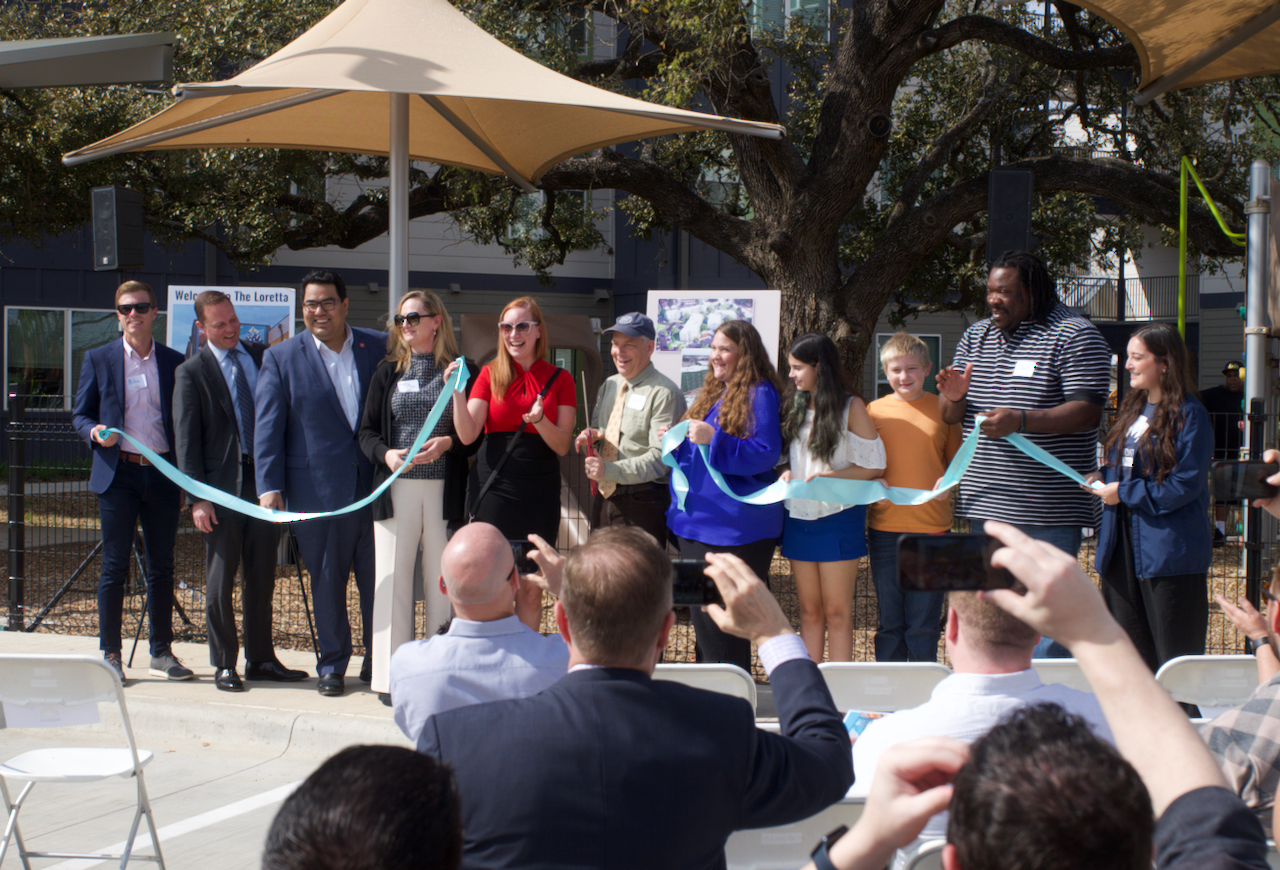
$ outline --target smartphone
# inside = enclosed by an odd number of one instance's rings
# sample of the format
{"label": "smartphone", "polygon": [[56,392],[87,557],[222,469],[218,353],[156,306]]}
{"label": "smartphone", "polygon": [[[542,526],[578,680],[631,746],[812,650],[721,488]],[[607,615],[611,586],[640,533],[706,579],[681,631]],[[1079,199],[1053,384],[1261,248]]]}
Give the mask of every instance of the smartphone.
{"label": "smartphone", "polygon": [[529,541],[507,539],[512,550],[518,572],[522,574],[536,574],[540,572],[540,567],[529,557],[529,553],[537,550],[536,545]]}
{"label": "smartphone", "polygon": [[673,581],[673,606],[699,606],[711,604],[719,604],[723,606],[723,600],[713,580],[704,573],[708,565],[705,560],[685,559],[672,559],[674,576]]}
{"label": "smartphone", "polygon": [[1259,499],[1270,499],[1276,496],[1280,489],[1273,485],[1267,483],[1266,479],[1280,471],[1280,464],[1254,461],[1222,461],[1214,462],[1211,467],[1211,485],[1214,499],[1221,501],[1239,501]]}
{"label": "smartphone", "polygon": [[900,588],[907,591],[939,591],[1011,588],[1015,582],[1007,570],[991,566],[991,554],[1003,544],[985,534],[907,534],[900,536],[898,543],[898,583]]}

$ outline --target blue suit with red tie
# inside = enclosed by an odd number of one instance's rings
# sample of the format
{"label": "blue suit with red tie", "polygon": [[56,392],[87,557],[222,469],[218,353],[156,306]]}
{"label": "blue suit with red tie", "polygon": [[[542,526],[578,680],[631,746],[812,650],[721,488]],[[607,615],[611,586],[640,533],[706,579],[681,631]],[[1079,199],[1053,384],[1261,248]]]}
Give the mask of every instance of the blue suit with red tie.
{"label": "blue suit with red tie", "polygon": [[[357,432],[372,374],[386,352],[386,333],[351,326],[352,350],[358,376],[356,425],[351,426],[310,331],[267,349],[260,369],[256,389],[255,473],[258,493],[282,492],[288,510],[306,512],[334,510],[348,505],[372,492],[373,467],[360,449]],[[353,650],[346,598],[347,580],[353,570],[359,594],[364,645],[370,643],[374,579],[373,523],[371,506],[331,519],[311,520],[294,525],[303,562],[310,573],[315,622],[320,652],[317,673],[344,675]]]}

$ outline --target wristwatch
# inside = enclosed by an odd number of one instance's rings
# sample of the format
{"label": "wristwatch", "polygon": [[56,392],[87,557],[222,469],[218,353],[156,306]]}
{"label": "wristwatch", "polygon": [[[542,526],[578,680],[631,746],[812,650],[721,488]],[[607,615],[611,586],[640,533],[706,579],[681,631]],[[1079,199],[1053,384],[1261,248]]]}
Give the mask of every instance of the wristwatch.
{"label": "wristwatch", "polygon": [[1268,636],[1257,638],[1252,638],[1248,639],[1247,644],[1250,653],[1256,656],[1260,649],[1270,645],[1270,640]]}
{"label": "wristwatch", "polygon": [[811,853],[810,857],[817,870],[836,870],[828,855],[828,848],[849,830],[847,825],[840,825],[824,836]]}

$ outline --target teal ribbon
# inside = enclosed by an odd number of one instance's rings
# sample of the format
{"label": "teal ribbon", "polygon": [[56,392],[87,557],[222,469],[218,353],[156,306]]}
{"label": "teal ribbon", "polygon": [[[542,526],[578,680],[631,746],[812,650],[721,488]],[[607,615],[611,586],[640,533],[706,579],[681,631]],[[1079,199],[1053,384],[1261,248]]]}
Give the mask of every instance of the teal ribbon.
{"label": "teal ribbon", "polygon": [[[119,429],[108,428],[103,431],[102,438],[116,433],[135,446],[162,473],[185,491],[200,500],[205,500],[248,516],[276,523],[288,523],[343,515],[359,510],[379,498],[410,464],[407,460],[369,495],[350,505],[336,510],[308,513],[272,510],[234,496],[191,478],[143,444]],[[418,453],[436,426],[456,391],[462,390],[470,375],[464,357],[458,357],[456,370],[448,380],[406,456],[411,457]]]}
{"label": "teal ribbon", "polygon": [[[977,417],[974,427],[955,455],[936,488],[928,491],[903,487],[890,487],[875,481],[855,480],[821,477],[808,481],[799,480],[777,481],[748,495],[739,495],[732,490],[722,474],[712,466],[707,445],[697,445],[698,452],[712,479],[720,490],[736,501],[757,505],[773,504],[788,499],[804,499],[846,505],[864,505],[886,500],[898,505],[917,505],[924,504],[955,487],[967,470],[976,452],[983,417]],[[662,462],[671,469],[671,486],[679,509],[683,511],[689,487],[687,478],[672,454],[687,435],[690,421],[684,421],[668,429],[662,440]],[[1103,485],[1099,482],[1087,483],[1085,477],[1020,434],[1012,433],[1004,439],[1025,454],[1078,483],[1097,489]]]}

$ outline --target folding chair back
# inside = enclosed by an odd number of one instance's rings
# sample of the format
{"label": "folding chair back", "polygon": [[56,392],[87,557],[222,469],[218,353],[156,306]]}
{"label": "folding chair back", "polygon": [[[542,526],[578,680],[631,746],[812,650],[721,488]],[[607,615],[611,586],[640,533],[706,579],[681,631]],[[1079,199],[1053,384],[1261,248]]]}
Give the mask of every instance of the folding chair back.
{"label": "folding chair back", "polygon": [[677,682],[697,688],[727,694],[745,699],[751,704],[753,712],[756,708],[757,689],[753,678],[748,672],[735,665],[724,663],[697,664],[689,663],[663,663],[656,666],[653,678]]}
{"label": "folding chair back", "polygon": [[1258,686],[1257,665],[1254,657],[1246,655],[1204,655],[1178,657],[1168,661],[1157,671],[1156,679],[1176,701],[1203,707],[1230,707],[1242,704]]}
{"label": "folding chair back", "polygon": [[946,843],[945,839],[937,839],[925,842],[905,864],[905,870],[942,870],[943,866],[941,857],[943,848]]}
{"label": "folding chair back", "polygon": [[1093,690],[1075,658],[1064,659],[1033,659],[1032,664],[1043,682],[1047,684],[1061,684],[1073,689],[1092,693]]}
{"label": "folding chair back", "polygon": [[[151,762],[153,754],[136,746],[122,688],[114,671],[102,659],[91,656],[50,656],[11,654],[0,656],[0,696],[6,727],[68,727],[98,723],[98,703],[115,703],[125,737],[120,746],[104,748],[82,746],[31,750],[0,763],[0,794],[7,817],[3,838],[0,842],[0,864],[11,842],[16,842],[23,867],[30,870],[29,857],[118,859],[123,869],[131,858],[156,862],[163,870],[164,863],[144,781],[143,766]],[[119,855],[33,851],[26,849],[16,820],[36,782],[92,782],[112,777],[133,778],[136,783],[138,801],[124,849]],[[131,855],[139,824],[145,816],[155,854]],[[17,799],[11,799],[8,784],[22,784]]]}
{"label": "folding chair back", "polygon": [[950,669],[938,663],[918,662],[825,662],[818,666],[831,693],[837,709],[843,712],[852,710],[874,712],[889,712],[916,707],[928,700],[935,686],[952,673]]}
{"label": "folding chair back", "polygon": [[864,809],[864,799],[844,799],[816,814],[793,824],[734,832],[727,841],[725,851],[728,870],[780,870],[801,867],[808,863],[810,853],[823,836],[842,824],[852,828]]}

